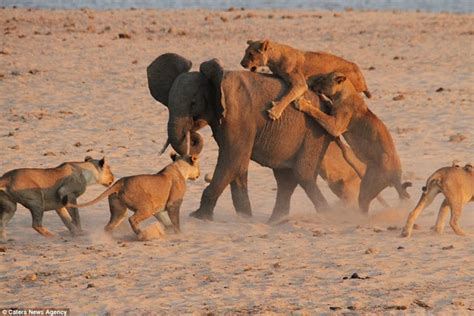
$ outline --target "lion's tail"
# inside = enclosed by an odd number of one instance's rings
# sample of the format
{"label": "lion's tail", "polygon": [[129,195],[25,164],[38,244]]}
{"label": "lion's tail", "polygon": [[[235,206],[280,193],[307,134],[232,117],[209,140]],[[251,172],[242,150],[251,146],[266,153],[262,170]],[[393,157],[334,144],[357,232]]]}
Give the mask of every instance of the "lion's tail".
{"label": "lion's tail", "polygon": [[68,199],[66,195],[61,202],[67,207],[81,208],[90,206],[111,195],[112,194],[119,192],[123,185],[123,181],[119,180],[109,188],[97,197],[91,201],[84,203],[80,204],[76,204],[68,203]]}
{"label": "lion's tail", "polygon": [[427,185],[422,187],[422,191],[425,192],[429,191],[434,185],[435,187],[436,185],[437,189],[441,190],[441,186],[442,178],[441,174],[438,172],[436,172],[430,176],[427,180],[426,184]]}

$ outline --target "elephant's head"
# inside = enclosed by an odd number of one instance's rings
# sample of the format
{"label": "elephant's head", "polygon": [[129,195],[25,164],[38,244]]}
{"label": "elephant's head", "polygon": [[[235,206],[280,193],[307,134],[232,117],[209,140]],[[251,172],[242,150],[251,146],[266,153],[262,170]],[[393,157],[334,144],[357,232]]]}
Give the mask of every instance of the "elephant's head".
{"label": "elephant's head", "polygon": [[215,59],[202,63],[199,71],[188,72],[192,66],[192,62],[176,54],[168,53],[160,56],[147,67],[148,83],[151,95],[169,109],[168,134],[168,142],[179,154],[184,155],[187,151],[186,133],[191,132],[191,143],[189,154],[199,154],[203,147],[203,138],[196,131],[213,121],[219,121],[224,115],[224,108],[221,103],[221,82],[223,75],[223,67],[219,61]]}

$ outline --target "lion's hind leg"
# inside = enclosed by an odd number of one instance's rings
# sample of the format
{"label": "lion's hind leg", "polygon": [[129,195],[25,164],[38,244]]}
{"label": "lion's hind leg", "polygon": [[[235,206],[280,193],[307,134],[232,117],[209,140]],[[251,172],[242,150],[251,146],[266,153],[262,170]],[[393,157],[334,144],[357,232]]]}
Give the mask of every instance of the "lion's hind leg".
{"label": "lion's hind leg", "polygon": [[0,191],[0,239],[6,239],[7,234],[6,233],[6,227],[8,223],[11,219],[15,213],[17,208],[17,204],[9,199],[7,195],[4,193]]}
{"label": "lion's hind leg", "polygon": [[462,198],[456,199],[458,198],[453,198],[455,199],[450,199],[449,201],[451,208],[451,214],[450,225],[453,230],[456,234],[460,236],[464,236],[466,235],[462,228],[460,228],[458,222],[462,212],[462,208],[463,204],[462,202]]}
{"label": "lion's hind leg", "polygon": [[430,183],[427,188],[425,192],[423,192],[418,203],[409,215],[405,226],[402,232],[402,237],[410,237],[412,232],[413,226],[417,218],[420,214],[424,208],[428,207],[433,201],[437,194],[440,193],[439,187]]}
{"label": "lion's hind leg", "polygon": [[113,193],[115,194],[111,194],[108,198],[109,202],[110,215],[110,219],[108,223],[104,228],[105,231],[109,233],[119,225],[120,225],[125,218],[127,210],[127,208],[125,204],[120,200],[117,193]]}
{"label": "lion's hind leg", "polygon": [[35,230],[43,236],[46,237],[52,237],[55,235],[54,234],[50,232],[47,228],[42,225],[43,216],[44,214],[44,210],[38,207],[33,206],[28,208],[30,210],[32,217],[32,226],[34,230]]}
{"label": "lion's hind leg", "polygon": [[132,229],[141,241],[146,239],[144,234],[143,234],[141,229],[139,228],[139,224],[150,217],[153,216],[154,212],[152,211],[145,210],[139,209],[130,217],[129,218],[129,222],[131,226]]}
{"label": "lion's hind leg", "polygon": [[69,212],[68,211],[65,207],[63,207],[56,210],[57,213],[60,218],[65,226],[66,226],[72,235],[76,235],[76,234],[78,231],[77,227],[73,224],[72,219]]}
{"label": "lion's hind leg", "polygon": [[440,208],[436,222],[435,226],[434,228],[435,232],[440,234],[443,233],[446,219],[449,214],[450,208],[450,206],[446,198],[444,200],[441,205]]}

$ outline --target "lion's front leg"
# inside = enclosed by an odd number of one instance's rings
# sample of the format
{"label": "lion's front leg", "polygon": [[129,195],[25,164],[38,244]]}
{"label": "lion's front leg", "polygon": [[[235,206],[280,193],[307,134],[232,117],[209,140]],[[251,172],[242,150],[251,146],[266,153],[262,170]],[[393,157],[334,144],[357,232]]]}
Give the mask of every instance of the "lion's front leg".
{"label": "lion's front leg", "polygon": [[314,107],[313,106],[311,101],[303,97],[301,97],[293,102],[296,109],[305,113],[309,112],[310,108]]}
{"label": "lion's front leg", "polygon": [[267,110],[270,119],[275,120],[280,118],[283,112],[290,103],[294,101],[303,96],[303,95],[308,89],[304,75],[297,73],[289,74],[288,73],[287,78],[282,78],[289,84],[289,89],[285,95],[283,95],[279,101],[273,101],[271,108]]}

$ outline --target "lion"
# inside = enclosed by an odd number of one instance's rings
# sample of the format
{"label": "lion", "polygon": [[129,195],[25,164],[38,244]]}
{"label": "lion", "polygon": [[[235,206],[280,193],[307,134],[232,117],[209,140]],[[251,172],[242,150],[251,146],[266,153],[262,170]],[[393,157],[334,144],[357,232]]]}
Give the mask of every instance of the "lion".
{"label": "lion", "polygon": [[124,219],[128,209],[135,213],[128,219],[131,227],[140,240],[147,240],[146,236],[139,227],[140,223],[153,215],[167,227],[172,227],[176,233],[180,233],[179,211],[185,192],[187,179],[195,180],[199,177],[200,171],[198,157],[193,155],[191,156],[187,155],[179,156],[174,153],[171,156],[173,162],[156,174],[147,175],[149,174],[130,176],[122,178],[117,181],[109,188],[93,200],[82,204],[73,204],[68,201],[66,196],[62,203],[68,207],[78,207],[83,208],[94,204],[108,196],[109,202],[109,206],[111,215],[109,223],[105,226],[104,231],[111,233]]}
{"label": "lion", "polygon": [[[314,119],[330,134],[336,138],[336,142],[341,142],[339,138],[342,134],[357,158],[366,165],[366,170],[362,176],[358,200],[360,209],[368,214],[370,202],[387,186],[393,186],[398,192],[400,199],[408,199],[409,195],[406,188],[412,185],[408,182],[401,184],[401,164],[392,138],[387,128],[381,120],[368,108],[363,99],[356,90],[350,80],[346,80],[346,76],[339,72],[333,72],[328,74],[311,77],[308,81],[309,88],[317,93],[321,98],[329,103],[331,108],[331,114],[324,113],[305,99],[299,99],[294,106]],[[350,157],[344,157],[350,161]]]}
{"label": "lion", "polygon": [[[358,197],[360,190],[361,179],[363,178],[367,167],[357,158],[353,152],[347,145],[336,139],[336,141],[329,144],[327,151],[322,160],[319,174],[327,183],[331,191],[342,201],[344,206],[347,206],[352,208],[357,206]],[[384,200],[382,196],[380,194],[375,198],[385,207],[389,207],[388,203]]]}
{"label": "lion", "polygon": [[6,238],[6,226],[15,213],[18,203],[30,210],[32,217],[32,228],[47,238],[55,235],[42,225],[43,213],[50,210],[55,210],[72,235],[76,235],[82,233],[79,213],[77,207],[65,208],[61,201],[66,196],[70,201],[74,201],[85,192],[87,186],[95,183],[109,186],[114,180],[114,176],[104,158],[97,160],[87,156],[83,162],[66,162],[54,168],[43,169],[35,168],[27,168],[11,170],[0,177],[0,232],[1,238]]}
{"label": "lion", "polygon": [[417,218],[423,210],[431,204],[436,196],[440,193],[444,194],[445,198],[441,205],[434,229],[438,233],[442,233],[444,229],[444,223],[450,210],[451,213],[450,225],[456,235],[465,236],[465,232],[459,227],[458,222],[461,215],[463,205],[468,203],[474,201],[474,172],[472,164],[467,164],[463,167],[454,164],[450,167],[444,167],[437,170],[427,179],[426,185],[423,189],[423,192],[417,205],[409,215],[405,226],[402,232],[402,237],[410,237],[412,232],[413,226]]}
{"label": "lion", "polygon": [[241,61],[243,67],[252,71],[256,71],[258,67],[268,66],[273,73],[283,79],[290,87],[288,91],[281,97],[279,101],[273,101],[271,109],[266,110],[271,120],[275,120],[279,118],[287,106],[292,102],[302,97],[308,88],[306,82],[309,77],[334,71],[338,71],[345,74],[353,84],[357,92],[363,92],[369,99],[372,95],[368,90],[363,74],[357,65],[342,58],[323,52],[304,52],[283,44],[267,40],[259,41],[252,41],[247,41],[248,46]]}

